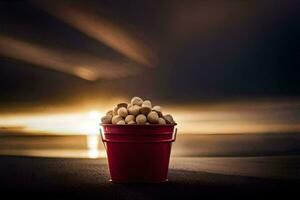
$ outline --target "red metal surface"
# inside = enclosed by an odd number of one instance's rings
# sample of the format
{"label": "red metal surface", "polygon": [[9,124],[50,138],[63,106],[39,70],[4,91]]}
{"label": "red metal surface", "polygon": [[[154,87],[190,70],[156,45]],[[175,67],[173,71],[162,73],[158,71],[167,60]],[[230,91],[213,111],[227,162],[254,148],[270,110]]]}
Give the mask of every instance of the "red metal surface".
{"label": "red metal surface", "polygon": [[103,129],[101,133],[102,140],[106,148],[110,173],[113,182],[161,182],[167,180],[169,161],[172,142],[174,142],[176,138],[176,131],[174,132],[174,125],[102,125]]}

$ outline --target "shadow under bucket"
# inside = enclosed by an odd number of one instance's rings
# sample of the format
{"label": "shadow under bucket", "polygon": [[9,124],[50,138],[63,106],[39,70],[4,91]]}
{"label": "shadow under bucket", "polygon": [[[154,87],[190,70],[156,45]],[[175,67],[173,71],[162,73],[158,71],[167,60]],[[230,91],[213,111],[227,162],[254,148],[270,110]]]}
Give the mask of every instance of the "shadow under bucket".
{"label": "shadow under bucket", "polygon": [[173,127],[177,124],[159,125],[122,125],[102,124],[102,131],[100,128],[100,132],[102,140],[106,149],[110,173],[112,182],[163,182],[167,180],[169,164],[172,142],[174,142],[176,138],[177,129]]}

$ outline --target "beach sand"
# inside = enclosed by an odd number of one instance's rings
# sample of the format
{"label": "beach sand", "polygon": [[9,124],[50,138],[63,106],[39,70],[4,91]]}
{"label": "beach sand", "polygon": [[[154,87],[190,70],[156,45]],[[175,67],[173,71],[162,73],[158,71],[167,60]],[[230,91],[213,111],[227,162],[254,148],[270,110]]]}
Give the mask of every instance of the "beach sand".
{"label": "beach sand", "polygon": [[[106,158],[99,158],[106,154],[98,136],[91,139],[92,143],[98,152],[103,152],[94,159],[88,158],[90,150],[93,154],[94,149],[89,149],[89,140],[87,136],[43,136],[21,135],[2,135],[0,139],[0,191],[2,195],[16,196],[44,199],[74,198],[89,199],[94,198],[101,199],[174,199],[183,198],[188,199],[235,198],[239,199],[252,198],[259,196],[290,198],[297,193],[300,185],[300,134],[268,134],[224,135],[220,134],[206,135],[179,135],[173,147],[169,173],[169,182],[157,184],[115,184],[110,182],[109,173]],[[100,142],[94,144],[95,140]]]}
{"label": "beach sand", "polygon": [[[251,174],[247,175],[247,170],[250,172],[253,166],[249,165],[247,169],[242,169],[249,163],[254,163],[260,160],[253,159],[245,163],[242,159],[236,158],[235,163],[240,163],[238,167],[231,167],[237,164],[228,165],[233,160],[225,161],[232,158],[222,158],[219,162],[217,157],[210,161],[203,158],[172,158],[171,163],[168,182],[156,184],[116,184],[109,181],[109,173],[107,167],[107,163],[105,159],[83,159],[61,158],[42,158],[24,157],[2,156],[0,159],[0,182],[1,194],[16,197],[20,195],[24,198],[26,197],[42,199],[53,198],[74,198],[89,199],[93,198],[116,199],[159,199],[182,198],[186,199],[215,198],[249,198],[261,196],[269,197],[278,197],[291,198],[297,192],[300,181],[299,171],[300,163],[300,157],[275,157],[259,164],[265,168],[266,176]],[[283,168],[281,172],[288,171],[292,168],[295,174],[293,178],[286,177],[274,176],[267,171],[270,167],[277,170]],[[217,165],[220,169],[214,169]]]}

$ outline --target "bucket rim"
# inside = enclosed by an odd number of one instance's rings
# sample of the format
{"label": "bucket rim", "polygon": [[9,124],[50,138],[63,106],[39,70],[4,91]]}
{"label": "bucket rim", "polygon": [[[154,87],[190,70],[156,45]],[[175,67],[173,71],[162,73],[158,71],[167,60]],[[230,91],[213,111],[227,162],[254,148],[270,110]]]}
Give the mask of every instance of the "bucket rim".
{"label": "bucket rim", "polygon": [[148,125],[144,124],[145,125],[133,124],[129,125],[129,124],[122,125],[112,124],[103,124],[102,123],[98,124],[101,126],[116,127],[150,127],[148,126],[153,127],[174,127],[178,124],[177,123],[171,124],[146,124]]}

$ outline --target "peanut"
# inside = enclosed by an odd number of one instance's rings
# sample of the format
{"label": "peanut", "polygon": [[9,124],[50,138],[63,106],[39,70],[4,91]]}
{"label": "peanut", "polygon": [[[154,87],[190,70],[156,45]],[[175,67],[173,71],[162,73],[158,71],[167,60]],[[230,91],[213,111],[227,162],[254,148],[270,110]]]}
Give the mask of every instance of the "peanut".
{"label": "peanut", "polygon": [[116,115],[112,117],[112,124],[116,124],[120,121],[124,119],[120,116],[118,115]]}
{"label": "peanut", "polygon": [[130,121],[126,124],[131,125],[136,124],[136,122],[134,121]]}
{"label": "peanut", "polygon": [[133,115],[127,115],[125,119],[125,121],[128,125],[130,121],[135,121],[135,116]]}
{"label": "peanut", "polygon": [[128,114],[128,112],[126,108],[124,107],[120,107],[122,108],[119,108],[117,112],[119,116],[124,117],[125,118]]}
{"label": "peanut", "polygon": [[134,115],[135,116],[139,114],[140,106],[136,105],[134,105],[128,108],[128,110],[130,115]]}
{"label": "peanut", "polygon": [[113,108],[113,116],[117,115],[118,113],[117,114],[118,108],[119,107],[115,106]]}
{"label": "peanut", "polygon": [[117,125],[125,125],[126,124],[124,120],[121,120],[117,122]]}
{"label": "peanut", "polygon": [[143,100],[139,97],[133,97],[131,100],[131,104],[134,105],[136,105],[141,106],[143,102]]}
{"label": "peanut", "polygon": [[159,118],[158,120],[158,124],[165,125],[166,123],[166,122],[163,118]]}
{"label": "peanut", "polygon": [[151,101],[147,100],[145,100],[144,102],[143,100],[142,107],[147,107],[152,108],[152,106]]}
{"label": "peanut", "polygon": [[122,107],[127,108],[128,104],[127,106],[127,103],[121,103],[117,104],[118,109]]}
{"label": "peanut", "polygon": [[109,110],[106,114],[106,115],[110,115],[113,116],[113,110]]}
{"label": "peanut", "polygon": [[101,119],[101,122],[104,124],[111,124],[112,122],[112,115],[105,115],[107,116],[103,116]]}
{"label": "peanut", "polygon": [[125,124],[141,124],[139,125],[148,124],[158,124],[162,125],[169,124],[176,124],[171,114],[163,115],[161,106],[156,105],[152,108],[152,102],[149,100],[144,100],[141,98],[136,96],[131,99],[130,103],[121,102],[114,106],[113,109],[108,111],[105,116],[101,117],[101,124],[116,124],[120,125]]}
{"label": "peanut", "polygon": [[151,108],[147,107],[141,107],[139,111],[141,113],[145,115],[147,115],[151,112]]}
{"label": "peanut", "polygon": [[151,109],[156,112],[157,112],[160,117],[162,117],[162,110],[160,106],[155,106]]}
{"label": "peanut", "polygon": [[158,115],[155,111],[151,111],[147,116],[147,118],[149,122],[154,124],[158,123],[159,116]]}
{"label": "peanut", "polygon": [[140,124],[145,124],[147,120],[146,116],[142,114],[139,114],[136,118],[136,123],[142,125]]}
{"label": "peanut", "polygon": [[174,121],[172,116],[169,114],[165,115],[163,117],[167,123],[168,124],[175,124],[175,121]]}

